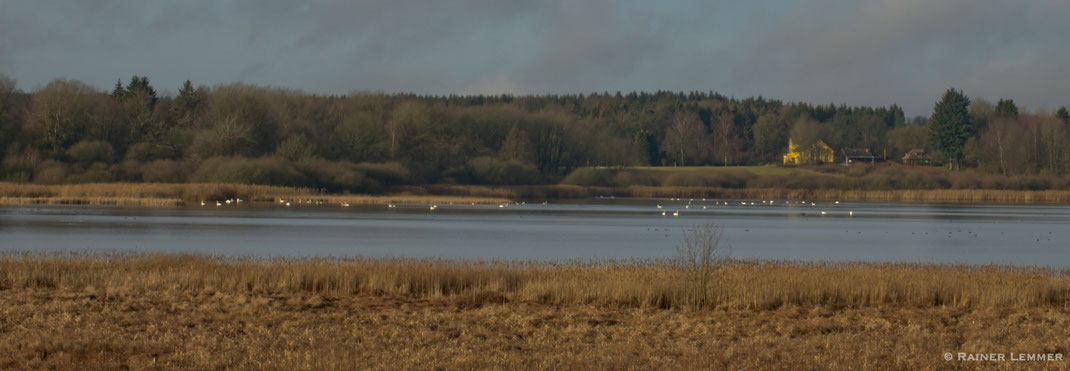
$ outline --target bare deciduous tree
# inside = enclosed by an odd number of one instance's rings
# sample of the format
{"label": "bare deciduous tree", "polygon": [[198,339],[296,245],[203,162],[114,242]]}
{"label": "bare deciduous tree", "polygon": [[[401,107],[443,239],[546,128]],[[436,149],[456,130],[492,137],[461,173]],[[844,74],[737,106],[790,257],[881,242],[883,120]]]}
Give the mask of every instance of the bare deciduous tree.
{"label": "bare deciduous tree", "polygon": [[715,146],[717,153],[715,160],[723,160],[723,165],[727,166],[730,161],[735,163],[736,159],[736,154],[740,148],[740,140],[735,123],[735,115],[726,112],[721,114],[718,119],[714,129],[715,137]]}
{"label": "bare deciduous tree", "polygon": [[677,160],[679,165],[697,164],[705,159],[704,150],[708,149],[705,143],[708,142],[707,137],[706,129],[695,113],[690,113],[680,112],[675,114],[671,123],[667,128],[664,148],[669,153],[669,157]]}

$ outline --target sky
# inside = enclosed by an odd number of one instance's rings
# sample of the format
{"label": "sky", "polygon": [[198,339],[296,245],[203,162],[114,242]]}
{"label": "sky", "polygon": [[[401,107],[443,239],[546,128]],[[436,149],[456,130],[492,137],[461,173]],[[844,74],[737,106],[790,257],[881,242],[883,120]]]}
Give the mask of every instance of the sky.
{"label": "sky", "polygon": [[900,104],[908,115],[928,115],[943,92],[952,87],[991,101],[1009,97],[1028,110],[1053,110],[1070,102],[1070,0],[893,0],[719,1],[499,0],[225,1],[0,0],[0,73],[16,80],[19,88],[31,92],[58,78],[77,79],[104,90],[132,75],[147,75],[159,91],[175,91],[187,79],[200,86],[236,82],[296,89],[315,94],[344,94],[352,92],[410,92],[420,94],[562,94],[625,91],[713,91],[736,97],[760,96],[794,102],[882,106]]}

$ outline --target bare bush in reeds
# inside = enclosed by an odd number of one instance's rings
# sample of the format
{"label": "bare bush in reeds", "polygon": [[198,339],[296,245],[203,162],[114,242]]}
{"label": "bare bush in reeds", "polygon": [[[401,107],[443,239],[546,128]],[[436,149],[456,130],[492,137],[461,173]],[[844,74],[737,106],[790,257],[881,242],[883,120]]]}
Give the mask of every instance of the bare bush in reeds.
{"label": "bare bush in reeds", "polygon": [[711,284],[718,269],[725,264],[727,256],[723,254],[722,247],[723,227],[711,223],[707,223],[687,230],[681,244],[678,248],[675,260],[683,276],[683,282],[686,303],[695,310],[709,305],[708,298]]}

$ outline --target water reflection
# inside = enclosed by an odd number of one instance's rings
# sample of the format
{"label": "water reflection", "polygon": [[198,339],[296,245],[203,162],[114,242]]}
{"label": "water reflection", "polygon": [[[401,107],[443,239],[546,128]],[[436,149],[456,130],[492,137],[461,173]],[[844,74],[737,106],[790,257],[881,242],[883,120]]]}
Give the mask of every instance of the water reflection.
{"label": "water reflection", "polygon": [[216,253],[227,255],[279,256],[403,256],[465,258],[577,259],[600,258],[654,258],[672,256],[684,229],[709,221],[723,225],[733,256],[741,258],[989,263],[1070,267],[1070,256],[1064,227],[1070,224],[1070,206],[966,205],[806,202],[777,200],[591,199],[572,202],[500,206],[441,205],[433,211],[426,205],[283,208],[234,207],[144,208],[64,206],[0,207],[0,249],[41,251],[78,249]]}

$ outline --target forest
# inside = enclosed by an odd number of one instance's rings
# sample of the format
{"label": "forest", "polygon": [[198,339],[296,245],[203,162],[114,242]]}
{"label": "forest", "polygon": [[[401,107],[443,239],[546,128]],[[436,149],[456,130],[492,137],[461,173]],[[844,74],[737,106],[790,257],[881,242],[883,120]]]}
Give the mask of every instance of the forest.
{"label": "forest", "polygon": [[13,80],[0,75],[0,181],[47,184],[118,182],[208,182],[299,186],[338,192],[380,192],[395,184],[555,184],[580,167],[621,168],[631,166],[722,166],[779,164],[790,140],[803,145],[821,140],[838,152],[842,149],[866,149],[879,158],[895,163],[913,148],[924,148],[940,163],[959,169],[1003,176],[1066,174],[1070,171],[1070,115],[1065,107],[1051,112],[1024,112],[1009,98],[994,103],[949,88],[930,116],[906,118],[900,106],[870,107],[793,103],[759,97],[739,99],[710,92],[644,92],[525,96],[425,96],[410,94],[358,93],[330,96],[236,83],[206,87],[187,81],[173,94],[160,94],[146,76],[117,81],[112,91],[103,91],[79,81],[58,79],[30,93],[19,90]]}

